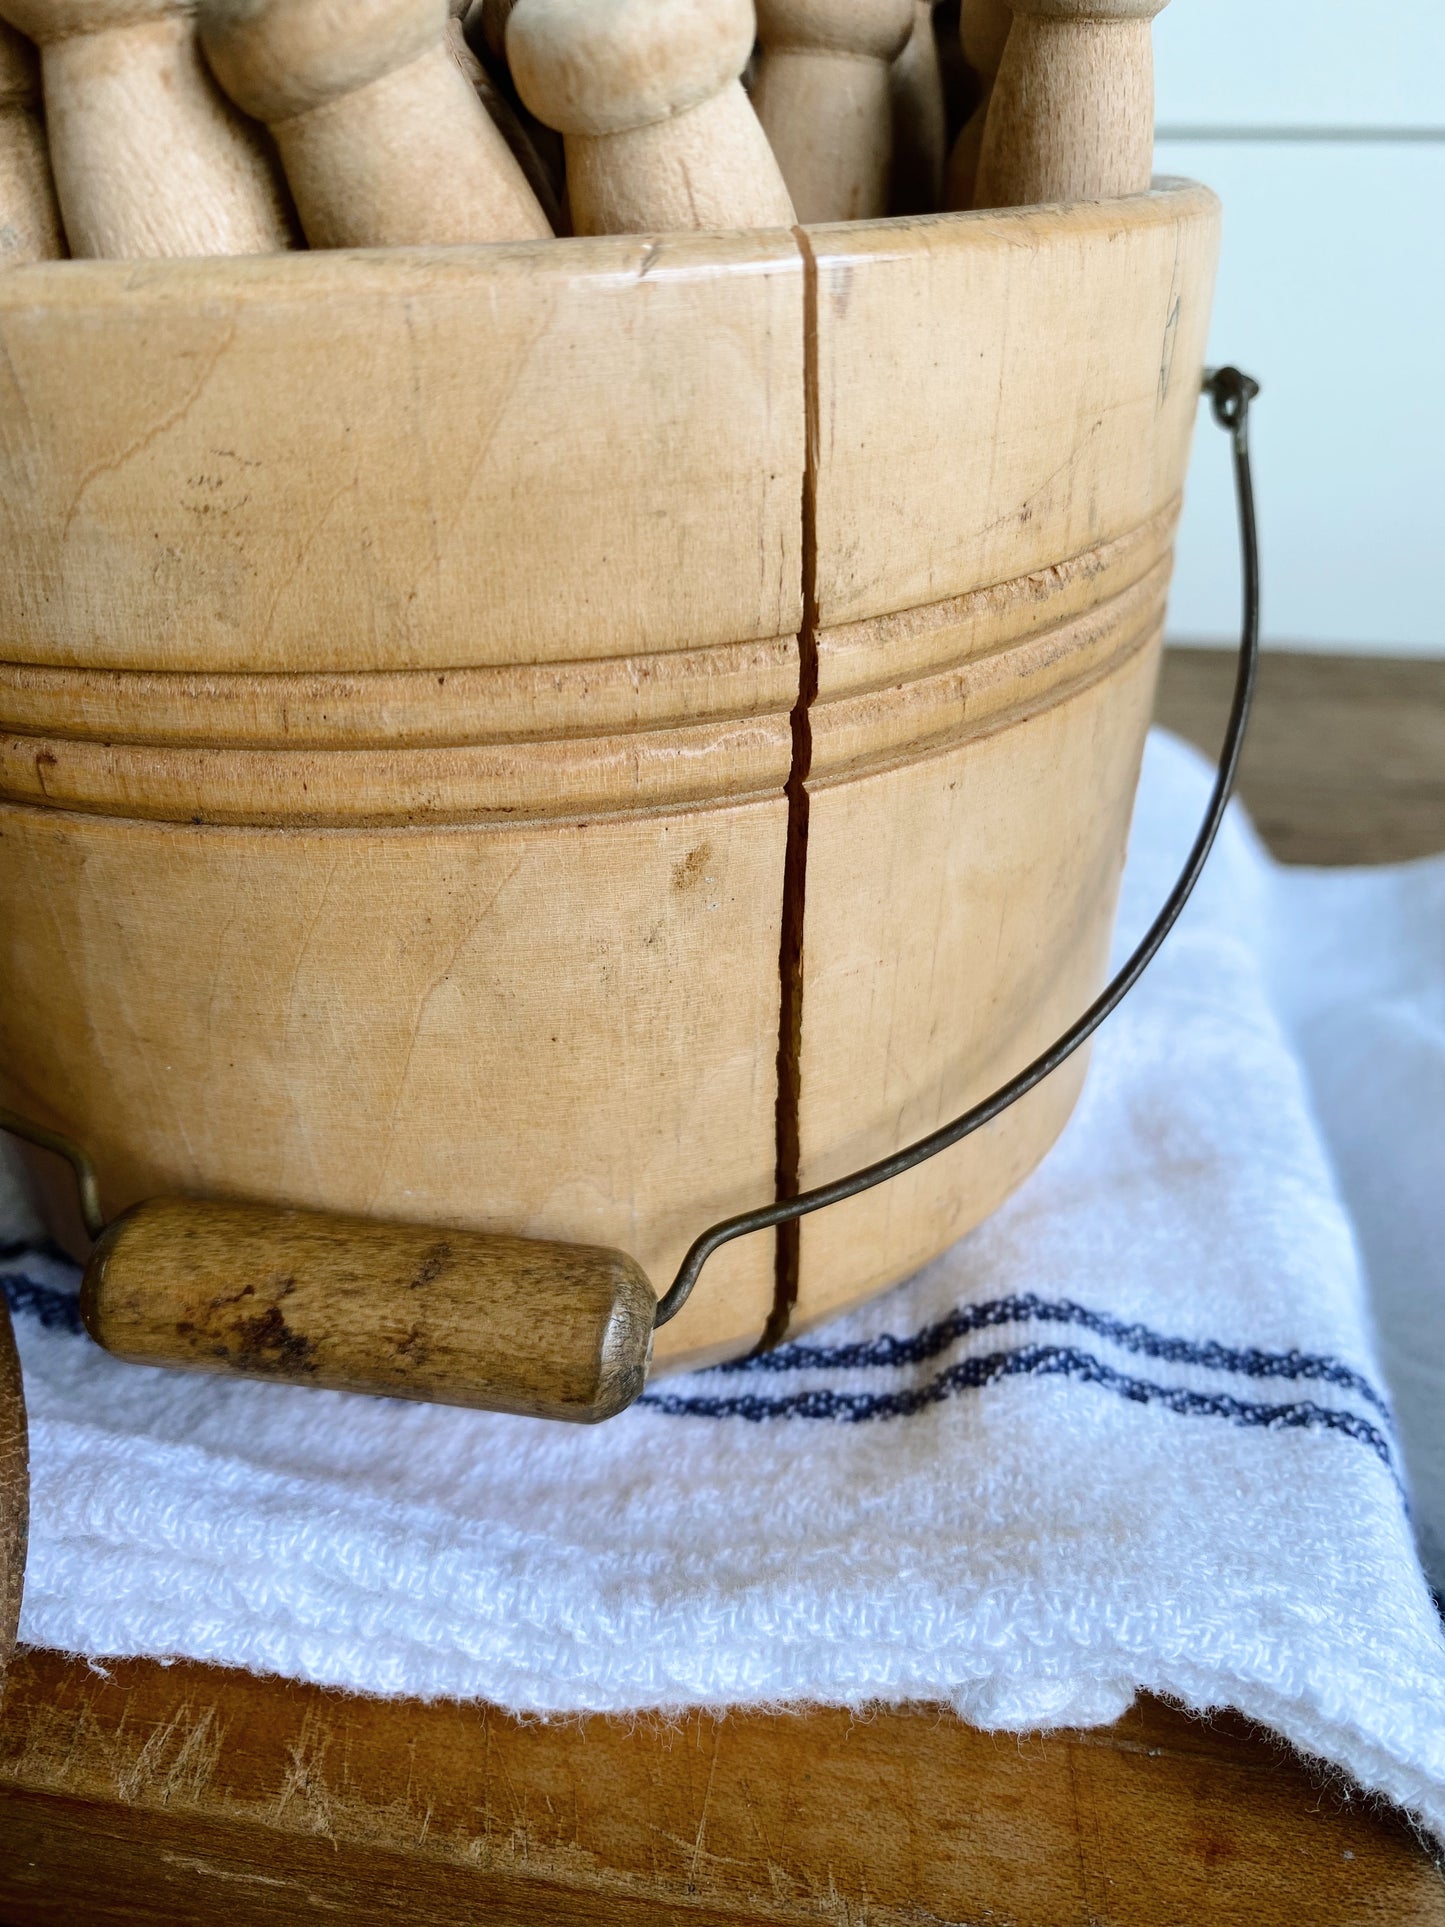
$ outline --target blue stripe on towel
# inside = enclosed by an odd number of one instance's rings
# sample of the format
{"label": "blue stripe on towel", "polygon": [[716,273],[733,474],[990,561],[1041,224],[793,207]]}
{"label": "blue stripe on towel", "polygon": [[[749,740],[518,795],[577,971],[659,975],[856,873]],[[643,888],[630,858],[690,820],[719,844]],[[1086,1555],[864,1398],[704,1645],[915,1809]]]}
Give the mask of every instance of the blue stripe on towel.
{"label": "blue stripe on towel", "polygon": [[79,1268],[74,1260],[48,1239],[26,1238],[0,1244],[0,1265],[11,1263],[19,1259],[37,1258],[60,1265],[78,1274]]}
{"label": "blue stripe on towel", "polygon": [[52,1287],[19,1273],[6,1275],[2,1282],[5,1296],[12,1314],[33,1316],[46,1330],[64,1330],[79,1336],[83,1329],[76,1292]]}
{"label": "blue stripe on towel", "polygon": [[1031,1345],[959,1360],[922,1384],[877,1394],[824,1388],[777,1396],[747,1392],[720,1396],[646,1392],[638,1403],[671,1416],[744,1419],[755,1423],[773,1419],[811,1419],[850,1423],[906,1417],[963,1393],[1018,1376],[1062,1376],[1098,1386],[1134,1403],[1161,1404],[1178,1415],[1220,1417],[1239,1425],[1269,1429],[1328,1429],[1367,1445],[1394,1474],[1389,1441],[1377,1425],[1353,1412],[1329,1408],[1307,1400],[1270,1404],[1242,1400],[1230,1395],[1165,1385],[1119,1372],[1090,1353],[1069,1346]]}
{"label": "blue stripe on towel", "polygon": [[1050,1300],[1028,1293],[957,1308],[907,1338],[887,1334],[849,1344],[830,1346],[795,1343],[711,1368],[719,1373],[778,1373],[817,1369],[889,1368],[928,1362],[972,1332],[1014,1323],[1037,1322],[1077,1326],[1133,1352],[1162,1362],[1197,1366],[1256,1379],[1289,1379],[1322,1382],[1354,1391],[1388,1420],[1391,1416],[1388,1402],[1362,1374],[1330,1355],[1229,1347],[1212,1340],[1198,1341],[1159,1333],[1140,1323],[1127,1323],[1068,1300]]}
{"label": "blue stripe on towel", "polygon": [[[1075,1347],[1034,1344],[958,1360],[923,1383],[874,1393],[824,1387],[770,1396],[751,1390],[719,1395],[647,1391],[637,1403],[667,1416],[746,1420],[809,1419],[852,1424],[907,1417],[967,1392],[1019,1376],[1066,1377],[1140,1404],[1159,1404],[1181,1416],[1208,1416],[1263,1429],[1318,1429],[1334,1431],[1367,1446],[1395,1476],[1390,1440],[1384,1430],[1360,1414],[1300,1400],[1272,1404],[1163,1384],[1119,1371],[1089,1352]],[[971,1332],[1031,1321],[1078,1326],[1137,1354],[1256,1379],[1287,1378],[1324,1382],[1356,1391],[1389,1422],[1388,1404],[1362,1374],[1328,1355],[1243,1349],[1159,1334],[1140,1324],[1128,1324],[1075,1303],[1025,1294],[956,1309],[906,1338],[888,1334],[836,1347],[799,1343],[713,1368],[706,1377],[826,1369],[846,1370],[896,1368],[927,1362]],[[0,1279],[12,1313],[33,1317],[45,1329],[82,1334],[77,1294],[15,1271]],[[0,1247],[0,1265],[28,1258],[62,1256],[36,1243]]]}

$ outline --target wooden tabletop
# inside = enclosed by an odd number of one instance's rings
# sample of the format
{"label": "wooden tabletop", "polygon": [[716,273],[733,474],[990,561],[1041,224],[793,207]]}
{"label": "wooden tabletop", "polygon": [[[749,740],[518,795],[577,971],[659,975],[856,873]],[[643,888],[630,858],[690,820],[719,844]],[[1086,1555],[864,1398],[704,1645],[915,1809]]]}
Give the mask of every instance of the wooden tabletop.
{"label": "wooden tabletop", "polygon": [[[1445,660],[1420,658],[1395,660],[1283,652],[1264,655],[1242,764],[1241,793],[1272,852],[1286,861],[1313,864],[1362,864],[1405,860],[1445,850]],[[1223,734],[1233,676],[1233,658],[1210,649],[1167,650],[1157,706],[1157,719],[1213,755]]]}
{"label": "wooden tabletop", "polygon": [[382,1702],[188,1664],[116,1663],[107,1680],[55,1654],[34,1652],[17,1663],[4,1707],[1,1905],[9,1922],[292,1923],[311,1916],[351,1923],[657,1923],[901,1927],[934,1922],[1272,1927],[1445,1921],[1445,1886],[1400,1821],[1311,1776],[1282,1746],[1236,1719],[1197,1722],[1149,1701],[1107,1730],[1024,1739],[983,1734],[930,1706],[891,1710],[865,1722],[833,1709],[800,1714],[522,1724],[484,1706]]}
{"label": "wooden tabletop", "polygon": [[[979,1733],[937,1707],[894,1708],[862,1721],[838,1710],[524,1724],[488,1707],[373,1700],[188,1663],[116,1662],[103,1669],[35,1649],[16,1658],[0,1706],[0,1922],[30,1923],[278,1923],[629,1922],[910,1927],[936,1922],[1047,1927],[1295,1927],[1445,1925],[1445,1878],[1399,1817],[1310,1768],[1268,1735],[1231,1716],[1202,1722],[1147,1699],[1111,1728],[1023,1739]],[[1445,664],[1280,655],[1266,660],[1242,789],[1274,850],[1297,861],[1382,861],[1445,849]],[[1166,666],[1158,713],[1174,729],[1212,749],[1227,709],[1229,661],[1205,651],[1173,651]]]}

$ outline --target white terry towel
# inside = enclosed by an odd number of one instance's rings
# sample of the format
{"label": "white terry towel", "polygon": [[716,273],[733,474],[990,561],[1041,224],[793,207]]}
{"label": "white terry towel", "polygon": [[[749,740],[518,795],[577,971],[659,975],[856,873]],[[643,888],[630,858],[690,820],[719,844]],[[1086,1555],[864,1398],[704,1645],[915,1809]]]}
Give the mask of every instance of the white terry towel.
{"label": "white terry towel", "polygon": [[1307,1073],[1315,1110],[1365,1264],[1384,1374],[1395,1402],[1422,1557],[1437,1595],[1445,1595],[1445,857],[1412,864],[1353,871],[1275,871],[1271,886],[1275,909],[1270,948],[1272,989]]}
{"label": "white terry towel", "polygon": [[[1081,1108],[1045,1165],[997,1217],[896,1292],[768,1359],[658,1383],[631,1412],[595,1430],[145,1370],[111,1362],[74,1331],[72,1268],[16,1246],[7,1261],[32,1423],[33,1524],[22,1627],[25,1640],[94,1656],[181,1655],[386,1694],[477,1697],[532,1711],[936,1699],[982,1726],[1012,1729],[1112,1721],[1142,1687],[1199,1708],[1233,1705],[1396,1801],[1445,1838],[1445,1641],[1410,1533],[1407,1470],[1371,1333],[1356,1239],[1312,1111],[1311,1093],[1362,1128],[1336,1139],[1351,1199],[1364,1197],[1377,1164],[1429,1132],[1439,1096],[1421,1081],[1416,1119],[1394,1109],[1374,1036],[1410,1023],[1342,937],[1362,902],[1440,1007],[1445,866],[1375,878],[1282,878],[1235,813],[1184,922],[1100,1040]],[[1147,756],[1120,922],[1125,940],[1144,927],[1200,817],[1208,778],[1192,752],[1156,736]],[[1426,1289],[1432,1245],[1391,1234],[1387,1194],[1365,1245]],[[1351,970],[1378,997],[1370,1031],[1351,1017]],[[1418,1444],[1424,1489],[1439,1506],[1439,1458]]]}

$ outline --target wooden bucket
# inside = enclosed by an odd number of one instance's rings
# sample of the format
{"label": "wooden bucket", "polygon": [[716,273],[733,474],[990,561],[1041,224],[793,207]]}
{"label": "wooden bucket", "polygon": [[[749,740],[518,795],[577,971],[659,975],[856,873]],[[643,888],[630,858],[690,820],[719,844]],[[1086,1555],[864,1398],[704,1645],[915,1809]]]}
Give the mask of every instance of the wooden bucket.
{"label": "wooden bucket", "polygon": [[[1001,1083],[1081,1010],[1101,983],[1160,639],[1173,530],[1197,402],[1217,237],[1217,202],[1201,187],[1169,181],[1128,200],[772,233],[596,239],[471,249],[23,267],[0,278],[0,656],[0,1102],[82,1142],[97,1160],[108,1211],[160,1192],[243,1198],[622,1246],[664,1287],[690,1239],[711,1220],[887,1153]],[[661,1367],[732,1355],[896,1282],[991,1211],[1035,1164],[1067,1118],[1084,1070],[1079,1058],[990,1127],[912,1174],[801,1224],[724,1248],[656,1347]]]}

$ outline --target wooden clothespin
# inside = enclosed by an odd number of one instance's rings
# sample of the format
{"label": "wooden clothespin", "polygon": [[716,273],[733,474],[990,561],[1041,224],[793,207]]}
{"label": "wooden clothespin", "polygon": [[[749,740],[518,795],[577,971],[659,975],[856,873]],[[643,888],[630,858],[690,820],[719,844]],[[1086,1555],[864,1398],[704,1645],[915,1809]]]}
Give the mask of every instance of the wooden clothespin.
{"label": "wooden clothespin", "polygon": [[0,268],[63,256],[66,252],[39,106],[41,92],[38,57],[35,48],[18,32],[0,23]]}
{"label": "wooden clothespin", "polygon": [[[129,1209],[105,1229],[90,1258],[82,1288],[81,1313],[93,1339],[119,1356],[141,1362],[587,1423],[609,1418],[637,1398],[646,1382],[657,1302],[645,1273],[620,1251],[249,1204],[158,1198]],[[0,1482],[6,1471],[4,1327],[0,1322]],[[5,1504],[0,1484],[0,1662],[4,1654]]]}
{"label": "wooden clothespin", "polygon": [[577,234],[647,232],[791,226],[796,218],[782,175],[739,79],[754,41],[754,16],[750,0],[516,0],[505,30],[510,69],[525,106],[564,137],[571,214]]}
{"label": "wooden clothespin", "polygon": [[1147,191],[1151,179],[1153,146],[1153,68],[1150,24],[1166,0],[1013,0],[1014,19],[992,91],[980,156],[973,204],[980,207],[1000,207],[1069,200],[1097,200]]}
{"label": "wooden clothespin", "polygon": [[293,223],[260,130],[244,121],[224,97],[201,58],[191,8],[165,0],[4,0],[5,17],[40,46],[47,135],[55,186],[71,254],[91,257],[197,256],[272,252],[292,245]]}
{"label": "wooden clothespin", "polygon": [[333,0],[201,0],[201,36],[210,63],[233,101],[271,126],[309,243],[320,248],[468,243],[545,237],[552,231],[515,158],[448,50],[448,0],[382,0],[372,7],[338,7]]}
{"label": "wooden clothespin", "polygon": [[914,0],[758,0],[758,31],[763,51],[752,101],[771,143],[801,221],[820,222],[879,217],[887,212],[892,150],[891,66],[906,46],[916,19]]}
{"label": "wooden clothespin", "polygon": [[1014,16],[1008,0],[964,0],[960,10],[960,37],[963,55],[979,88],[977,103],[957,135],[948,162],[943,205],[952,210],[968,210],[974,205],[977,170],[990,97]]}

